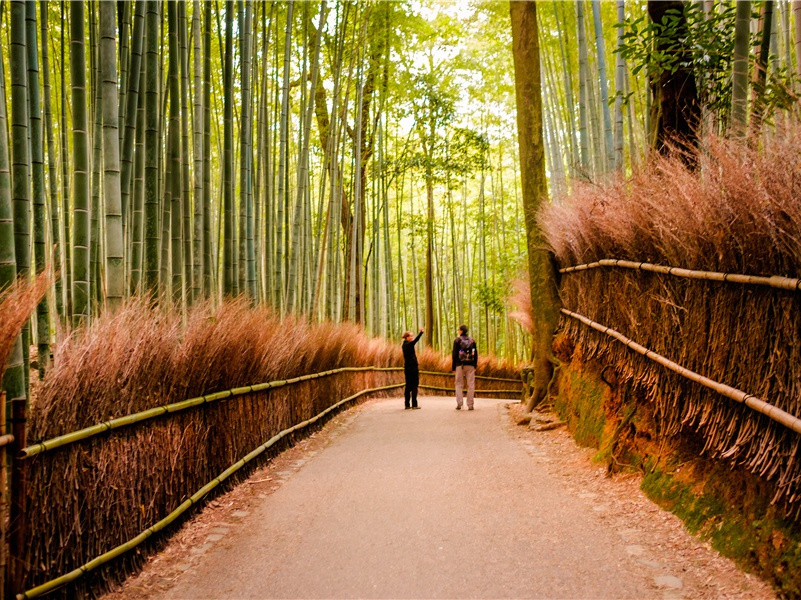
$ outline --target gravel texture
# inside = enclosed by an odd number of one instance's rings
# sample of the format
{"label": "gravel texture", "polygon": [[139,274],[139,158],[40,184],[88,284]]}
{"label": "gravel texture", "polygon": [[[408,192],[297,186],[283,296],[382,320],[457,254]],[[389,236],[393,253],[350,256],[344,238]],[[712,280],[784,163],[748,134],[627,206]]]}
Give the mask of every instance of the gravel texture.
{"label": "gravel texture", "polygon": [[333,419],[326,427],[253,474],[246,482],[211,503],[197,518],[183,526],[163,552],[151,559],[143,571],[106,596],[108,600],[159,598],[774,598],[769,585],[747,574],[687,533],[678,519],[645,499],[635,475],[606,478],[605,469],[591,462],[591,451],[577,447],[564,429],[539,432],[515,425],[511,414],[520,407],[498,400],[476,399],[476,411],[456,411],[453,398],[420,398],[421,410],[403,411],[401,399],[370,401]]}

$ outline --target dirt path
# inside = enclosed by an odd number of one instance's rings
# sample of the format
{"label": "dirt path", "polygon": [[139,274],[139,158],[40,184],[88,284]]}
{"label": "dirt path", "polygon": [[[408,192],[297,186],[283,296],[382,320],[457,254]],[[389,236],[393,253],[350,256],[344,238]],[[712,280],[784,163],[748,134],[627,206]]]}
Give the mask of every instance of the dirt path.
{"label": "dirt path", "polygon": [[215,503],[181,531],[167,549],[108,599],[177,598],[773,598],[768,585],[738,571],[734,565],[689,536],[676,518],[645,500],[634,478],[607,480],[563,431],[536,433],[512,425],[504,401],[477,400],[475,411],[455,411],[452,398],[422,398],[420,411],[402,411],[402,399],[375,401],[340,416],[311,439],[288,452]]}

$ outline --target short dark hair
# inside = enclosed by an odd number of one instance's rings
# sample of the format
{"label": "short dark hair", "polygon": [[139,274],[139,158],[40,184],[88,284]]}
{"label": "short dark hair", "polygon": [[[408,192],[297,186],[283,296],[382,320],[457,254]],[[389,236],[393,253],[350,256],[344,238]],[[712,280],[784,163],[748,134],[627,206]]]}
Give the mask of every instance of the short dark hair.
{"label": "short dark hair", "polygon": [[459,330],[462,334],[466,334],[468,333],[468,329],[467,325],[463,324],[459,326]]}

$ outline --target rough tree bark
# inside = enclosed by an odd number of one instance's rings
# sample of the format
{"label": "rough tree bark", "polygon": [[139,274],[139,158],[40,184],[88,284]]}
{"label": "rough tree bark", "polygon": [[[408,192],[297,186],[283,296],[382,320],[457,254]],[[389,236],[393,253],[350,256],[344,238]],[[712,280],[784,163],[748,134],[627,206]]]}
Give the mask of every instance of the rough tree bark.
{"label": "rough tree bark", "polygon": [[538,221],[538,210],[547,197],[547,183],[545,173],[545,157],[542,124],[542,107],[540,65],[536,3],[523,1],[511,1],[510,6],[514,58],[518,137],[521,172],[522,196],[526,229],[532,310],[535,316],[533,336],[532,361],[534,369],[534,381],[532,393],[525,408],[529,412],[546,397],[548,385],[553,373],[552,350],[552,338],[558,322],[559,304],[554,267],[550,255],[546,249],[543,234]]}
{"label": "rough tree bark", "polygon": [[659,112],[651,119],[656,129],[654,141],[656,149],[661,153],[669,152],[672,144],[685,151],[689,160],[697,147],[701,111],[693,69],[684,58],[686,51],[677,41],[686,38],[687,23],[684,14],[685,1],[681,0],[658,1],[648,0],[648,12],[653,22],[659,24],[665,22],[669,11],[679,19],[677,26],[669,29],[674,35],[668,36],[664,34],[657,37],[655,51],[678,53],[679,65],[675,71],[666,70],[661,73],[658,80],[652,81],[652,91],[654,98],[651,109]]}

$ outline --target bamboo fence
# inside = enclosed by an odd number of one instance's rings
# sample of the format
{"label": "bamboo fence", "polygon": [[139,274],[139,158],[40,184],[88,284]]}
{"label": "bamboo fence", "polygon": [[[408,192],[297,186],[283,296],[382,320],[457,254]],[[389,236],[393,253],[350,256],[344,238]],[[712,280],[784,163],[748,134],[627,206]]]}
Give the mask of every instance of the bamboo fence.
{"label": "bamboo fence", "polygon": [[650,263],[616,259],[602,259],[597,261],[559,269],[559,273],[564,274],[588,270],[603,267],[617,267],[671,275],[678,277],[701,280],[765,286],[790,291],[801,291],[801,279],[778,276],[758,276],[733,273],[726,273],[711,271],[705,271],[660,265]]}
{"label": "bamboo fence", "polygon": [[715,391],[724,396],[741,403],[777,422],[797,433],[801,434],[801,419],[800,419],[753,395],[722,383],[714,381],[682,366],[657,353],[650,350],[611,328],[593,321],[582,315],[562,308],[560,312],[583,323],[592,328],[618,340],[630,349],[688,379]]}
{"label": "bamboo fence", "polygon": [[[764,277],[677,268],[642,262],[607,259],[561,270],[560,297],[564,306],[562,325],[567,336],[580,350],[581,358],[613,365],[622,383],[632,383],[634,397],[642,398],[653,407],[658,437],[675,437],[686,433],[701,436],[703,454],[746,469],[766,482],[774,501],[790,518],[801,519],[801,463],[796,458],[801,450],[801,302],[798,278]],[[720,402],[708,390],[722,394],[736,402]],[[655,361],[667,369],[655,368]],[[637,342],[626,336],[636,334]]]}
{"label": "bamboo fence", "polygon": [[149,538],[170,525],[235,473],[254,460],[282,439],[319,421],[332,412],[349,402],[370,393],[383,392],[402,387],[404,383],[365,389],[339,401],[313,417],[279,432],[226,469],[198,490],[165,517],[136,536],[67,573],[17,595],[18,600],[37,598],[75,581],[79,578],[140,545]]}
{"label": "bamboo fence", "polygon": [[[367,394],[384,394],[404,386],[396,381],[402,367],[344,367],[221,391],[140,411],[37,442],[18,450],[18,461],[31,483],[26,514],[38,516],[24,520],[12,533],[25,531],[26,547],[11,548],[11,564],[34,565],[38,568],[10,573],[11,585],[18,598],[31,598],[57,591],[65,598],[101,589],[137,567],[147,552],[129,553],[185,514],[225,482],[235,480],[243,468],[258,457],[280,450],[279,442],[289,440],[294,433],[314,425],[345,404]],[[520,393],[520,380],[482,375],[481,380],[501,382],[504,389],[477,390],[477,394]],[[435,382],[446,381],[453,373],[420,371]],[[438,392],[453,392],[453,387],[423,386]],[[115,558],[118,569],[97,569]],[[331,405],[331,397],[346,397]],[[52,573],[67,573],[54,579]],[[220,402],[236,398],[238,402]]]}

